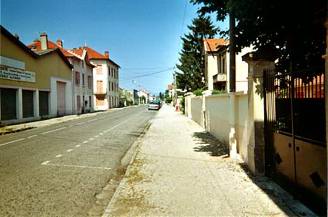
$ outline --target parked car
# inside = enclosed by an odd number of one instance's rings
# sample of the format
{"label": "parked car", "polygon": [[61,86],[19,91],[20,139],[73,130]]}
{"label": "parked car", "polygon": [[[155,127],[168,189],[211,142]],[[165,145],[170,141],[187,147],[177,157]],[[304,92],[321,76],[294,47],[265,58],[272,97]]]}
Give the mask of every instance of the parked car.
{"label": "parked car", "polygon": [[149,103],[148,106],[148,110],[159,110],[161,107],[161,102],[159,101],[153,101]]}

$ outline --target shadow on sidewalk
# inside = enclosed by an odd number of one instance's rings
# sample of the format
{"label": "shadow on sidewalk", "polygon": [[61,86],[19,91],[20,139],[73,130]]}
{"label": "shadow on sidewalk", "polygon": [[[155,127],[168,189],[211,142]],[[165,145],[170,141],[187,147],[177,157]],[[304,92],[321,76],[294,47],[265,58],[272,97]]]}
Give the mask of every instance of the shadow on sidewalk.
{"label": "shadow on sidewalk", "polygon": [[193,135],[194,140],[196,140],[196,144],[199,144],[199,146],[194,148],[194,151],[199,152],[206,152],[212,156],[217,156],[228,155],[228,149],[226,146],[213,136],[207,132],[195,132]]}

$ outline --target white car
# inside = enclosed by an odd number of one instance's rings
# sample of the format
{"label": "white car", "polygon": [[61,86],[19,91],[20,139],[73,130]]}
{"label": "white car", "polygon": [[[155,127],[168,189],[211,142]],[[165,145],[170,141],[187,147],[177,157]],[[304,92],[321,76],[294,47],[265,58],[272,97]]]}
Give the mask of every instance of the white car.
{"label": "white car", "polygon": [[159,110],[161,106],[160,107],[160,102],[150,102],[148,105],[148,110]]}

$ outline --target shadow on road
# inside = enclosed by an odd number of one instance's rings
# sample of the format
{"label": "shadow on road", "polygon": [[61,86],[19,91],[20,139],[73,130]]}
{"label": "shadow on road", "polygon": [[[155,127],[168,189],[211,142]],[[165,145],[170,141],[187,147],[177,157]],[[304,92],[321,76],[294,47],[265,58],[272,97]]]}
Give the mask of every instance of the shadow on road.
{"label": "shadow on road", "polygon": [[210,155],[213,156],[217,156],[228,155],[228,149],[226,145],[225,145],[213,136],[207,132],[195,132],[193,135],[193,137],[196,142],[196,144],[200,144],[199,145],[198,147],[194,147],[194,151],[199,152],[206,152]]}

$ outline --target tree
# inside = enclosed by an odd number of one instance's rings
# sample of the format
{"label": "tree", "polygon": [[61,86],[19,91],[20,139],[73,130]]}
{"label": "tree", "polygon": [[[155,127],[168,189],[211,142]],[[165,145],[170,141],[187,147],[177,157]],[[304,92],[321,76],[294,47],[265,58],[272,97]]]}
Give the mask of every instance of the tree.
{"label": "tree", "polygon": [[307,1],[294,1],[276,0],[274,1],[262,0],[191,0],[192,3],[201,5],[199,14],[216,13],[218,21],[222,21],[227,17],[229,13],[233,13],[236,19],[235,36],[235,41],[237,53],[242,48],[251,45],[260,51],[271,50],[277,52],[278,60],[277,67],[283,71],[288,71],[291,66],[293,70],[303,70],[308,73],[313,72],[313,67],[322,72],[324,69],[324,62],[321,57],[325,52],[325,30],[323,25],[326,18],[326,0]]}
{"label": "tree", "polygon": [[160,100],[164,100],[164,95],[161,91],[159,94],[159,98]]}
{"label": "tree", "polygon": [[205,66],[203,54],[203,40],[207,38],[213,38],[218,30],[212,23],[209,17],[201,15],[192,20],[192,25],[188,26],[190,33],[186,34],[181,38],[183,45],[180,54],[179,62],[176,66],[179,71],[176,71],[176,80],[177,88],[184,90],[193,91],[199,89],[204,88],[205,85],[203,81],[203,77],[205,76]]}

